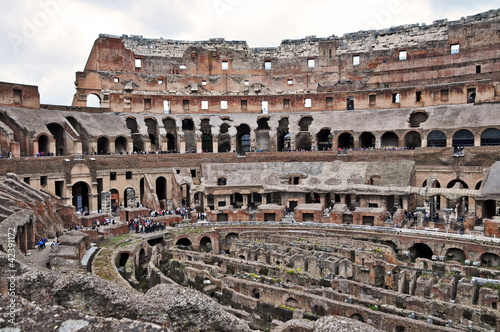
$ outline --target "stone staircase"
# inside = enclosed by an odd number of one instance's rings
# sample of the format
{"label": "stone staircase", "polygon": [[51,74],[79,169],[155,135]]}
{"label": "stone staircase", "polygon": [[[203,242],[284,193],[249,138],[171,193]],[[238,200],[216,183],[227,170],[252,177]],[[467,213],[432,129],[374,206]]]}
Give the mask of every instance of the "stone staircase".
{"label": "stone staircase", "polygon": [[282,218],[281,222],[296,222],[296,221],[293,214],[288,214],[290,215],[286,215]]}

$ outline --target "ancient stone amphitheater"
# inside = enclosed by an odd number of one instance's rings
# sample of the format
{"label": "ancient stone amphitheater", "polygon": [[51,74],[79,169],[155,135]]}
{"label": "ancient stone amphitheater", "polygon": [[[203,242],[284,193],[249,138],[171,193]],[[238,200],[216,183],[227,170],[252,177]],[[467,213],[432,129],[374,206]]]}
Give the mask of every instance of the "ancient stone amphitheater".
{"label": "ancient stone amphitheater", "polygon": [[[277,48],[250,48],[245,42],[216,39],[194,42],[126,36],[99,35],[82,72],[76,72],[76,92],[71,106],[41,105],[37,86],[0,82],[0,300],[0,331],[253,331],[293,332],[330,331],[500,331],[500,162],[500,9],[453,21],[441,20],[429,25],[410,25],[322,38],[310,37],[300,40],[284,40]],[[49,239],[45,249],[36,248],[41,238]],[[87,107],[93,97],[101,107]]]}

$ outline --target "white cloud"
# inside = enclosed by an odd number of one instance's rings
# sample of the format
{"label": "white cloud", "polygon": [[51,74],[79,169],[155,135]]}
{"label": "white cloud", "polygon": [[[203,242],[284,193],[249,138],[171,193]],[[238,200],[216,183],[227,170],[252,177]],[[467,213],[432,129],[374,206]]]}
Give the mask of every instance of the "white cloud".
{"label": "white cloud", "polygon": [[157,0],[106,2],[95,0],[27,0],[12,2],[3,8],[0,18],[2,24],[0,28],[0,56],[6,65],[0,66],[0,80],[39,85],[42,103],[70,104],[74,93],[75,72],[83,69],[94,41],[100,33],[119,35],[126,34],[142,35],[148,38],[199,40],[221,37],[231,40],[246,40],[251,47],[277,47],[282,39],[296,39],[311,35],[325,37],[357,31],[368,28],[386,28],[397,25],[419,23],[431,24],[434,20],[446,18],[452,20],[491,9],[495,4],[495,0],[485,0],[475,3],[459,0],[443,0],[438,2],[429,0],[368,0],[338,1],[316,0],[303,1],[295,0],[256,0],[252,1],[236,0]]}

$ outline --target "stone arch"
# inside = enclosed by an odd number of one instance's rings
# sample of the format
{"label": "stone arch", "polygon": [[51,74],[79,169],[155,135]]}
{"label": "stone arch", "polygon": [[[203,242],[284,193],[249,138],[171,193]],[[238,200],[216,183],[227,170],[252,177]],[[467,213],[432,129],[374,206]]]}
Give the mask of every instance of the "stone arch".
{"label": "stone arch", "polygon": [[421,146],[421,134],[415,131],[410,131],[405,135],[404,142],[405,147],[412,148],[422,147]]}
{"label": "stone arch", "polygon": [[38,137],[37,141],[38,143],[38,153],[43,153],[43,155],[49,155],[50,153],[50,140],[47,134],[40,134]]}
{"label": "stone arch", "polygon": [[190,239],[186,238],[181,238],[177,240],[175,244],[177,247],[177,245],[181,246],[185,246],[187,247],[192,246],[192,243]]}
{"label": "stone arch", "polygon": [[345,133],[340,134],[337,140],[337,148],[341,149],[345,149],[354,148],[354,137],[349,133],[345,132]]}
{"label": "stone arch", "polygon": [[212,250],[212,242],[210,238],[206,236],[204,236],[200,241],[200,247],[199,247],[201,251],[207,252],[211,252]]}
{"label": "stone arch", "polygon": [[428,114],[424,111],[419,110],[411,113],[410,116],[409,120],[410,126],[411,127],[413,128],[420,127],[420,124],[426,122],[428,119]]}
{"label": "stone arch", "polygon": [[252,297],[256,299],[259,299],[260,297],[260,293],[258,289],[253,289],[252,292]]}
{"label": "stone arch", "polygon": [[277,131],[278,145],[278,151],[288,151],[290,148],[290,140],[289,127],[288,129],[289,123],[289,118],[287,117],[283,117],[279,120],[278,125]]}
{"label": "stone arch", "polygon": [[197,151],[196,142],[196,136],[194,123],[192,119],[190,118],[184,118],[182,121],[182,131],[184,132],[184,136],[185,148],[186,152],[193,152],[193,153]]}
{"label": "stone arch", "polygon": [[136,152],[143,151],[144,149],[144,141],[142,135],[138,132],[139,126],[138,128],[137,120],[133,117],[126,117],[126,124],[127,128],[131,131],[132,141],[133,139],[133,151]]}
{"label": "stone arch", "polygon": [[474,137],[473,133],[468,130],[464,129],[461,129],[454,133],[453,137],[452,138],[452,146],[456,147],[457,146],[474,146]]}
{"label": "stone arch", "polygon": [[90,185],[83,181],[79,181],[72,185],[72,203],[76,208],[78,210],[84,212],[89,212],[89,196],[91,193],[91,189]]}
{"label": "stone arch", "polygon": [[135,190],[132,188],[128,188],[124,190],[124,207],[134,207],[135,203]]}
{"label": "stone arch", "polygon": [[500,266],[500,257],[496,254],[486,252],[488,253],[483,253],[480,257],[480,261],[482,265],[490,266],[495,267]]}
{"label": "stone arch", "polygon": [[313,118],[310,116],[304,116],[299,120],[298,124],[300,131],[305,132],[309,131],[309,128],[313,121]]}
{"label": "stone arch", "polygon": [[376,141],[375,137],[372,133],[368,132],[364,132],[360,135],[359,140],[361,149],[362,148],[374,148],[375,146]]}
{"label": "stone arch", "polygon": [[56,142],[56,149],[55,154],[58,155],[64,155],[65,153],[65,129],[58,123],[48,123],[47,127],[52,135]]}
{"label": "stone arch", "polygon": [[148,137],[150,141],[151,145],[151,150],[159,150],[159,146],[160,142],[159,137],[159,128],[157,120],[153,117],[146,117],[145,120],[144,119],[147,129]]}
{"label": "stone arch", "polygon": [[461,261],[461,262],[465,261],[466,257],[466,256],[465,252],[461,249],[457,248],[450,248],[446,250],[445,258],[448,260],[457,261]]}
{"label": "stone arch", "polygon": [[230,233],[228,234],[227,234],[224,240],[224,250],[229,250],[232,244],[232,243],[236,242],[239,238],[239,234],[235,233]]}
{"label": "stone arch", "polygon": [[231,151],[231,138],[229,132],[230,125],[228,123],[224,122],[225,123],[222,123],[220,127],[220,131],[218,139],[218,152],[227,152]]}
{"label": "stone arch", "polygon": [[323,128],[318,132],[317,137],[317,147],[318,151],[326,150],[330,150],[332,147],[332,139],[333,137],[329,128]]}
{"label": "stone arch", "polygon": [[237,127],[237,133],[236,148],[237,152],[239,155],[243,155],[250,150],[250,127],[246,124],[241,124],[241,125]]}
{"label": "stone arch", "polygon": [[100,108],[101,106],[101,99],[99,95],[94,93],[90,93],[86,98],[86,107],[95,107]]}
{"label": "stone arch", "polygon": [[109,138],[106,136],[100,136],[97,141],[97,150],[98,154],[102,155],[104,154],[108,154],[110,150]]}
{"label": "stone arch", "polygon": [[296,149],[299,150],[310,151],[312,146],[312,140],[311,136],[309,132],[301,132],[299,133],[298,133],[295,140],[296,140]]}
{"label": "stone arch", "polygon": [[162,119],[162,120],[166,133],[167,147],[167,151],[170,152],[176,152],[177,148],[177,127],[176,122],[173,118],[169,117],[166,117]]}
{"label": "stone arch", "polygon": [[481,133],[481,146],[485,146],[500,145],[500,130],[499,130],[495,128],[488,128]]}
{"label": "stone arch", "polygon": [[110,189],[110,193],[111,203],[112,206],[118,206],[120,202],[119,193],[119,191],[117,189],[113,188],[114,189]]}
{"label": "stone arch", "polygon": [[201,134],[202,150],[203,152],[207,152],[209,153],[213,152],[213,145],[212,132],[210,123],[210,119],[206,118],[202,119],[200,124],[200,128],[202,135]]}
{"label": "stone arch", "polygon": [[127,139],[123,136],[117,136],[115,140],[115,153],[120,153],[120,154],[124,153],[128,150]]}
{"label": "stone arch", "polygon": [[293,308],[298,308],[299,304],[297,300],[292,297],[290,297],[285,301],[285,305],[288,307]]}
{"label": "stone arch", "polygon": [[410,256],[412,260],[412,261],[418,258],[422,258],[431,259],[434,254],[432,250],[427,244],[423,243],[415,243],[410,249]]}
{"label": "stone arch", "polygon": [[161,176],[156,179],[156,193],[159,201],[168,199],[167,198],[167,181],[165,177]]}
{"label": "stone arch", "polygon": [[394,147],[398,147],[399,145],[399,138],[397,134],[393,132],[385,132],[381,137],[381,147],[383,148]]}
{"label": "stone arch", "polygon": [[327,314],[327,310],[321,305],[317,304],[315,305],[314,305],[311,311],[314,315],[321,316],[325,316]]}
{"label": "stone arch", "polygon": [[427,147],[446,147],[447,143],[447,138],[445,133],[439,130],[435,130],[435,131],[430,132],[427,137]]}

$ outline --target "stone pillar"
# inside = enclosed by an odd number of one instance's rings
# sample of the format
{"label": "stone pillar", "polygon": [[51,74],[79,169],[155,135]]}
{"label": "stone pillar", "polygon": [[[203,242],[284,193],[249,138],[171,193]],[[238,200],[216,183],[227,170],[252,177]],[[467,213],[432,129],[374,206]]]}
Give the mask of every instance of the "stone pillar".
{"label": "stone pillar", "polygon": [[421,139],[421,147],[427,147],[427,136],[423,136],[422,134]]}
{"label": "stone pillar", "polygon": [[214,134],[212,140],[213,152],[216,153],[218,152],[218,137],[215,135]]}
{"label": "stone pillar", "polygon": [[98,205],[98,201],[97,203],[98,198],[98,194],[89,194],[89,214],[93,213],[97,213],[98,211],[97,209]]}
{"label": "stone pillar", "polygon": [[244,206],[248,206],[248,195],[242,195],[243,199],[243,204]]}
{"label": "stone pillar", "polygon": [[[110,192],[106,191],[102,191],[101,194],[101,205],[102,213],[108,214],[111,213],[111,203]],[[134,201],[133,201],[131,206],[134,206]],[[129,204],[128,201],[127,204]]]}
{"label": "stone pillar", "polygon": [[186,145],[184,140],[181,140],[180,145],[180,147],[179,152],[181,153],[185,153],[186,151]]}
{"label": "stone pillar", "polygon": [[360,147],[360,143],[359,136],[353,136],[353,138],[354,148],[359,149]]}
{"label": "stone pillar", "polygon": [[[111,154],[115,153],[113,154],[119,154],[119,151],[115,151],[115,142],[110,140],[109,145],[109,151]],[[105,151],[106,154],[108,151]]]}
{"label": "stone pillar", "polygon": [[267,201],[267,194],[263,193],[262,195],[261,193],[262,201],[263,206],[264,204],[268,204]]}
{"label": "stone pillar", "polygon": [[25,255],[28,251],[27,234],[27,229],[26,224],[23,225],[18,227],[17,230],[17,237],[18,247]]}
{"label": "stone pillar", "polygon": [[49,148],[50,152],[48,153],[54,153],[52,154],[57,155],[56,143],[55,139],[51,139],[49,144]]}
{"label": "stone pillar", "polygon": [[203,195],[203,210],[205,210],[208,206],[208,204],[207,195]]}
{"label": "stone pillar", "polygon": [[197,135],[196,144],[196,149],[197,153],[202,153],[202,142],[199,138],[198,140],[198,136]]}
{"label": "stone pillar", "polygon": [[339,194],[340,198],[340,204],[346,204],[346,194]]}
{"label": "stone pillar", "polygon": [[256,149],[256,132],[253,130],[251,130],[250,133],[250,149],[251,151],[255,151]]}
{"label": "stone pillar", "polygon": [[381,135],[377,135],[376,137],[375,135],[375,148],[381,148]]}

